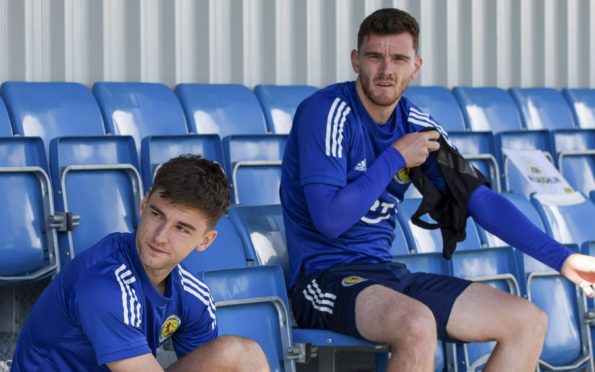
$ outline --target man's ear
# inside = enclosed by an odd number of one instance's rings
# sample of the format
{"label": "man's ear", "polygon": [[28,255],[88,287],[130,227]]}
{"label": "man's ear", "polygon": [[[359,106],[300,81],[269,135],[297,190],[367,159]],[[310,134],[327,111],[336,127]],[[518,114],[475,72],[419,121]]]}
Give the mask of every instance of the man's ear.
{"label": "man's ear", "polygon": [[414,64],[415,66],[414,72],[413,72],[411,77],[412,79],[416,79],[419,75],[421,71],[421,68],[423,60],[421,56],[417,56],[416,55]]}
{"label": "man's ear", "polygon": [[358,74],[359,74],[359,62],[358,60],[359,56],[359,52],[355,49],[354,48],[351,52],[351,59],[352,67],[355,73]]}
{"label": "man's ear", "polygon": [[218,234],[216,230],[212,230],[210,231],[204,235],[202,242],[194,249],[197,251],[203,251],[207,249],[213,242],[217,236],[217,234]]}
{"label": "man's ear", "polygon": [[141,202],[140,207],[140,213],[142,213],[142,211],[145,207],[148,202],[150,195],[150,191],[146,193],[145,194]]}

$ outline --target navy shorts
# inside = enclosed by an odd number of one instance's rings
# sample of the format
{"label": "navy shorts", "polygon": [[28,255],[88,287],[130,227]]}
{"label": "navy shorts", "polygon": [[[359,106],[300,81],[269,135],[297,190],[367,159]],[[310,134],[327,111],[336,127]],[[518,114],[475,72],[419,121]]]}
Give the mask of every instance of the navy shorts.
{"label": "navy shorts", "polygon": [[458,342],[447,335],[446,328],[451,310],[456,299],[472,282],[455,277],[425,273],[412,273],[401,263],[392,262],[379,264],[359,263],[353,263],[341,264],[329,269],[319,271],[310,275],[300,277],[290,292],[293,313],[298,326],[305,328],[328,329],[341,333],[363,338],[356,327],[355,316],[355,304],[357,295],[366,287],[377,284],[385,286],[419,301],[426,305],[432,312],[436,320],[438,338],[443,341]]}

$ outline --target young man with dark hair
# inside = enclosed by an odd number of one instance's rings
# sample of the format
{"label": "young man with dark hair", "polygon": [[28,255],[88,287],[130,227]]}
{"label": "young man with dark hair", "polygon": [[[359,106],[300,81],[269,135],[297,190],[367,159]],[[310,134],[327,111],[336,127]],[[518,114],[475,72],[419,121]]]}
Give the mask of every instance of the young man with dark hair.
{"label": "young man with dark hair", "polygon": [[[358,49],[351,52],[352,67],[357,74],[356,81],[332,85],[319,91],[304,101],[297,109],[284,156],[280,194],[283,207],[290,261],[290,293],[294,315],[300,326],[328,329],[392,345],[393,354],[388,367],[391,371],[432,371],[437,340],[472,342],[493,340],[498,343],[484,369],[491,371],[535,371],[547,327],[546,314],[528,301],[484,285],[453,277],[409,272],[405,266],[393,261],[389,250],[393,239],[398,206],[411,182],[407,176],[407,169],[420,166],[424,174],[439,190],[446,192],[445,182],[436,159],[439,136],[448,141],[446,133],[431,117],[402,96],[410,81],[418,76],[423,61],[418,52],[419,27],[416,20],[406,12],[395,9],[380,9],[369,16],[362,22],[358,35]],[[592,295],[591,285],[595,280],[595,258],[574,253],[545,235],[505,199],[483,184],[472,190],[466,208],[479,224],[505,241],[554,268]]]}
{"label": "young man with dark hair", "polygon": [[58,274],[37,300],[20,335],[12,364],[12,371],[54,370],[59,371],[107,370],[118,371],[155,371],[162,370],[154,355],[158,347],[170,337],[179,360],[167,369],[174,371],[243,370],[247,371],[268,370],[267,360],[257,343],[243,338],[227,336],[219,337],[214,305],[207,286],[178,264],[194,250],[201,251],[208,248],[217,236],[214,226],[230,206],[230,190],[228,182],[220,166],[199,156],[187,155],[171,159],[159,169],[152,188],[143,199],[141,206],[141,221],[135,233],[113,233],[79,255]]}

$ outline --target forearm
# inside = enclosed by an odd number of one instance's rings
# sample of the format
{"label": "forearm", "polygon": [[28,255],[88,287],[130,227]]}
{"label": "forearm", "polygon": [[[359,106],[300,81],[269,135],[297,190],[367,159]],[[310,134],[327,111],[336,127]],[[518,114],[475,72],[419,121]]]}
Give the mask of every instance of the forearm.
{"label": "forearm", "polygon": [[324,184],[311,184],[304,187],[307,202],[314,225],[324,235],[330,237],[336,237],[355,224],[369,209],[383,192],[397,171],[405,166],[405,161],[398,151],[391,147],[381,154],[370,166],[365,173],[354,181],[341,188]]}
{"label": "forearm", "polygon": [[471,215],[480,226],[497,236],[507,243],[553,268],[560,271],[565,260],[573,252],[544,233],[536,226],[511,203],[503,197],[484,186],[479,186],[469,198],[468,208]]}

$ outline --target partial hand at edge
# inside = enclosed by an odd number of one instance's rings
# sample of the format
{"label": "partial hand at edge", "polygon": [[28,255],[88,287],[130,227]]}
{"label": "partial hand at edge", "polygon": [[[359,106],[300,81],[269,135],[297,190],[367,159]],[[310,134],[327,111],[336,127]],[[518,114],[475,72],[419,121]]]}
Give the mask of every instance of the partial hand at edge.
{"label": "partial hand at edge", "polygon": [[569,256],[565,261],[560,271],[563,276],[564,276],[572,282],[582,288],[585,294],[589,297],[594,297],[595,293],[593,286],[595,283],[595,257],[593,257],[576,253]]}

